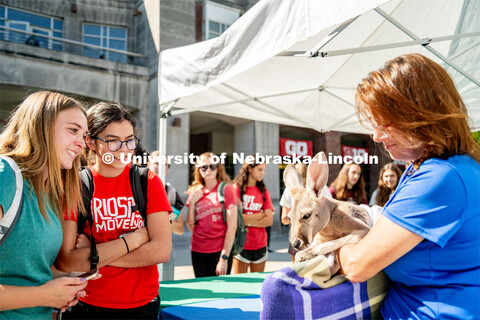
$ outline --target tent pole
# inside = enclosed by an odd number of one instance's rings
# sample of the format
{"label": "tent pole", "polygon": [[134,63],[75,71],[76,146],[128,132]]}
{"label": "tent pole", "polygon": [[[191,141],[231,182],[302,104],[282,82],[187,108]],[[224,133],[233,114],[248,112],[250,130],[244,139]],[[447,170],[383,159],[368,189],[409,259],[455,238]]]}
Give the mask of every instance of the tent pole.
{"label": "tent pole", "polygon": [[272,111],[274,111],[278,114],[288,117],[297,121],[303,124],[307,127],[311,127],[311,124],[308,123],[299,118],[293,117],[293,116],[279,110],[275,108],[261,100],[265,98],[266,97],[258,98],[254,98],[243,92],[224,83],[222,83],[222,85],[233,91],[237,92],[239,94],[243,95],[260,104]]}
{"label": "tent pole", "polygon": [[[159,149],[158,147],[160,159],[166,159],[166,145],[167,135],[168,119],[170,116],[169,110],[172,108],[176,101],[172,101],[168,106],[160,105],[159,134],[158,138],[159,144]],[[166,167],[165,161],[159,161],[159,176],[163,183],[166,184],[165,178],[165,165]]]}
{"label": "tent pole", "polygon": [[[337,95],[328,90],[324,88],[323,89],[322,91],[332,96],[346,104],[352,106],[352,109],[355,110],[355,106],[353,104]],[[330,128],[327,128],[326,131],[331,131],[333,127],[334,128],[340,124],[341,124],[352,118],[352,114],[348,116],[343,118],[332,125],[331,124]],[[356,115],[356,113],[354,113],[353,116],[354,118]]]}
{"label": "tent pole", "polygon": [[210,105],[206,105],[202,106],[183,110],[179,110],[171,111],[171,115],[178,115],[188,113],[195,111],[201,111],[207,109],[223,106],[239,103],[243,104],[250,101],[257,101],[263,99],[271,98],[288,95],[307,92],[313,91],[317,91],[319,87],[314,87],[316,88],[312,88],[301,90],[286,92],[281,93],[257,97],[253,97],[249,96],[248,98],[235,100],[236,101],[224,102]]}
{"label": "tent pole", "polygon": [[[480,82],[478,81],[469,74],[455,64],[449,59],[436,50],[425,44],[425,48],[454,69],[476,85],[480,88]],[[378,7],[373,9],[378,13],[385,19],[391,23],[400,30],[402,31],[410,37],[415,40],[419,40],[419,37],[418,37],[404,26],[394,19],[384,11]]]}
{"label": "tent pole", "polygon": [[356,16],[356,17],[350,19],[346,21],[339,26],[334,30],[318,44],[313,48],[305,53],[306,56],[311,57],[317,57],[319,53],[320,50],[338,35],[353,22],[360,16]]}
{"label": "tent pole", "polygon": [[[361,47],[338,50],[326,51],[319,52],[313,57],[317,57],[319,56],[323,58],[327,57],[359,53],[375,51],[395,48],[399,48],[408,46],[419,45],[425,46],[431,43],[451,40],[469,37],[473,37],[480,36],[480,32],[471,32],[462,34],[430,38],[417,39],[415,40],[395,43]],[[288,56],[303,57],[308,56],[309,51],[285,51],[276,55],[279,56]]]}

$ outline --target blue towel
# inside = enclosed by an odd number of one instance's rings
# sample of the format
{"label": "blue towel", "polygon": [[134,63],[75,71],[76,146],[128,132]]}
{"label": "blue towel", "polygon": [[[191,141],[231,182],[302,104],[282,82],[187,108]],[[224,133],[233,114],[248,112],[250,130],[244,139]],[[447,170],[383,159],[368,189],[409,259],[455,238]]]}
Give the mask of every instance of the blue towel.
{"label": "blue towel", "polygon": [[352,283],[343,276],[335,276],[331,278],[327,261],[323,255],[315,258],[278,271],[267,277],[263,283],[261,292],[262,310],[260,314],[260,319],[370,319],[381,318],[379,310],[388,288],[388,277],[382,272],[366,282],[360,283]]}

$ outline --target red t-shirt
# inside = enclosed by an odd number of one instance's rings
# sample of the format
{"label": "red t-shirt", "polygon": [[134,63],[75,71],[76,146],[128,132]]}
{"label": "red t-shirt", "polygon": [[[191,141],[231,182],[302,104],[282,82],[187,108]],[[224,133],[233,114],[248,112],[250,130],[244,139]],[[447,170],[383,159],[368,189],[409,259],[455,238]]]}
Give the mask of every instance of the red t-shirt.
{"label": "red t-shirt", "polygon": [[[121,235],[144,226],[143,220],[140,213],[136,211],[132,215],[131,206],[135,204],[131,188],[129,173],[131,165],[127,165],[123,172],[118,177],[108,178],[101,176],[94,168],[90,167],[93,176],[94,190],[91,206],[94,225],[93,233],[96,243],[102,243],[117,239]],[[86,291],[86,296],[79,299],[86,303],[100,307],[121,309],[134,308],[142,306],[148,303],[158,295],[159,286],[157,265],[136,268],[121,268],[106,266],[98,271],[103,275],[99,280],[89,281]],[[147,203],[147,215],[163,211],[172,212],[164,187],[159,177],[150,170],[148,176]],[[85,234],[90,237],[90,226],[86,221]],[[69,220],[75,220],[74,216]]]}
{"label": "red t-shirt", "polygon": [[[191,250],[195,252],[204,253],[213,253],[221,251],[223,248],[227,227],[227,225],[223,218],[223,213],[222,206],[218,199],[218,193],[217,191],[219,183],[217,183],[217,186],[209,192],[204,194],[202,198],[196,203],[195,218],[196,223],[194,229],[191,239]],[[225,208],[227,209],[236,204],[236,200],[232,186],[228,185],[225,188],[225,201],[224,199]],[[187,208],[189,205],[192,194],[190,194],[187,200]]]}
{"label": "red t-shirt", "polygon": [[[251,215],[252,214],[258,214],[269,209],[274,211],[272,200],[267,189],[265,189],[265,202],[263,199],[261,191],[258,187],[254,186],[255,187],[247,187],[242,200],[243,210],[243,214]],[[244,247],[245,250],[257,250],[267,246],[267,235],[265,227],[247,227],[247,235]],[[241,194],[238,186],[234,184],[234,188],[237,198],[240,198]]]}

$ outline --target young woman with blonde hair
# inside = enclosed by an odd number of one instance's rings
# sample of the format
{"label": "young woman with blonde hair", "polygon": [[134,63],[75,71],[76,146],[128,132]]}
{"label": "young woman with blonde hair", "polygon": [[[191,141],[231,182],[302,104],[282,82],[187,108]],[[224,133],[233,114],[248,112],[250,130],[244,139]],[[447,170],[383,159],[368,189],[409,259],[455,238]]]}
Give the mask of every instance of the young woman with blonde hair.
{"label": "young woman with blonde hair", "polygon": [[356,244],[348,244],[341,248],[338,255],[340,263],[347,277],[353,282],[362,282],[384,269],[392,281],[381,309],[384,319],[480,319],[480,208],[479,204],[480,184],[480,147],[474,140],[470,132],[467,109],[450,76],[439,64],[419,54],[407,54],[389,61],[378,71],[371,72],[357,87],[356,98],[356,111],[362,122],[374,130],[373,141],[382,144],[393,159],[413,162],[402,176],[395,192],[384,208],[380,217],[366,236]]}
{"label": "young woman with blonde hair", "polygon": [[235,256],[233,262],[233,272],[234,274],[250,272],[264,272],[266,262],[268,257],[267,244],[267,236],[266,227],[271,226],[273,222],[273,213],[274,209],[270,195],[263,181],[266,167],[266,163],[256,163],[250,164],[246,162],[242,166],[237,176],[234,180],[234,188],[237,198],[241,201],[243,212],[243,216],[247,230],[247,235],[244,246],[243,251]]}
{"label": "young woman with blonde hair", "polygon": [[186,222],[189,229],[193,232],[191,240],[191,254],[195,277],[202,277],[220,275],[224,275],[230,272],[232,258],[230,254],[234,239],[237,226],[237,204],[232,185],[226,185],[224,192],[224,204],[226,212],[227,222],[223,217],[223,209],[218,197],[218,189],[220,182],[231,182],[223,166],[216,155],[210,152],[206,152],[199,156],[194,168],[194,180],[188,190],[189,196],[187,200],[188,213]]}
{"label": "young woman with blonde hair", "polygon": [[399,181],[402,174],[401,170],[396,164],[392,162],[387,164],[383,166],[379,174],[378,184],[378,188],[372,193],[371,199],[369,205],[377,205],[383,207],[390,198],[394,192],[397,186]]}
{"label": "young woman with blonde hair", "polygon": [[[0,137],[0,155],[10,157],[19,168],[23,177],[23,202],[19,217],[11,232],[0,247],[1,264],[0,273],[0,319],[52,319],[52,307],[65,309],[76,304],[78,296],[83,296],[87,281],[73,277],[64,277],[65,273],[58,271],[53,264],[62,244],[62,231],[63,211],[73,211],[82,206],[78,175],[79,163],[79,155],[85,147],[84,137],[87,131],[87,122],[84,108],[78,101],[59,93],[44,91],[31,94],[16,109]],[[0,179],[1,183],[0,202],[0,220],[12,203],[16,188],[15,172],[6,160],[0,158]]]}
{"label": "young woman with blonde hair", "polygon": [[357,204],[368,204],[365,188],[365,184],[363,176],[363,171],[360,165],[353,163],[349,164],[344,164],[339,174],[330,187],[330,191],[333,198],[338,200],[347,201]]}

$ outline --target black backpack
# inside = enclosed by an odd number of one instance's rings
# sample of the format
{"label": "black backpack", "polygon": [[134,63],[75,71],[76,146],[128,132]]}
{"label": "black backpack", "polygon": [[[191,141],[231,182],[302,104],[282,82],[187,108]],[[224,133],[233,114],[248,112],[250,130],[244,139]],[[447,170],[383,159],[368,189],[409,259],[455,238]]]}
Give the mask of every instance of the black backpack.
{"label": "black backpack", "polygon": [[[91,229],[90,239],[91,247],[91,251],[89,259],[90,263],[90,269],[96,269],[99,259],[98,254],[93,236],[93,218],[91,210],[91,201],[93,197],[94,190],[93,177],[89,167],[81,167],[80,176],[82,185],[83,204],[87,214],[78,214],[77,221],[77,234],[84,234],[85,223],[88,221]],[[147,217],[146,213],[148,180],[148,173],[149,169],[146,167],[142,167],[132,164],[129,173],[131,188],[136,205],[131,208],[132,212],[139,211],[146,227],[147,224]]]}
{"label": "black backpack", "polygon": [[[243,211],[241,207],[237,203],[237,227],[234,242],[229,256],[234,256],[238,254],[243,251],[243,248],[245,243],[247,231],[243,217]],[[227,184],[224,182],[220,182],[218,189],[218,199],[222,206],[223,214],[224,221],[227,222],[226,213],[226,209],[224,204],[225,192],[225,188]]]}

